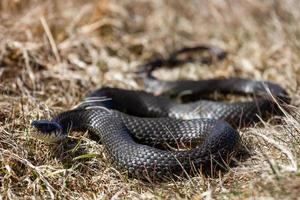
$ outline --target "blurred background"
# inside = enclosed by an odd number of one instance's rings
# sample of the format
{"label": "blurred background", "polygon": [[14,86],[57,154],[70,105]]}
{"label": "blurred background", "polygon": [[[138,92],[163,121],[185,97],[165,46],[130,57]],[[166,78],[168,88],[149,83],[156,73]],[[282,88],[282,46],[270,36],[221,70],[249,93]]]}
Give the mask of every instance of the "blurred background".
{"label": "blurred background", "polygon": [[[229,51],[230,58],[225,62],[209,70],[186,66],[176,72],[170,73],[163,78],[209,78],[217,76],[243,76],[255,79],[269,79],[284,83],[286,79],[295,80],[296,75],[286,69],[288,68],[299,69],[297,61],[299,49],[299,10],[300,6],[298,0],[278,1],[274,0],[254,1],[191,0],[185,1],[145,1],[112,1],[104,0],[74,1],[68,0],[62,1],[16,0],[12,1],[2,0],[0,3],[1,65],[5,67],[12,64],[13,66],[2,70],[6,78],[12,69],[14,73],[22,73],[26,78],[33,79],[33,75],[27,74],[41,70],[50,69],[63,79],[63,74],[59,70],[68,70],[73,69],[75,78],[79,74],[79,78],[98,85],[112,81],[121,81],[124,77],[123,73],[133,69],[139,63],[154,56],[164,56],[178,48],[200,44],[212,44]],[[31,80],[30,87],[39,87],[40,81],[38,76],[36,80]],[[12,59],[20,59],[13,63]],[[291,86],[289,83],[283,86]],[[69,78],[73,76],[69,74]]]}

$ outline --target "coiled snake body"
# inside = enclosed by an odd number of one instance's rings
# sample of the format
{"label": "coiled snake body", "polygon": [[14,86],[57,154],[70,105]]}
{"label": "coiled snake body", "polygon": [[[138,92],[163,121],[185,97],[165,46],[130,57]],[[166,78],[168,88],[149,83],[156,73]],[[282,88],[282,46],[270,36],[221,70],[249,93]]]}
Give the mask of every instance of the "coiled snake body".
{"label": "coiled snake body", "polygon": [[[164,82],[153,77],[147,72],[143,79],[146,90],[162,94],[158,96],[144,91],[135,91],[113,88],[102,88],[93,92],[76,108],[59,114],[50,121],[44,120],[33,121],[32,125],[39,130],[34,136],[50,141],[56,141],[66,138],[70,130],[87,130],[99,136],[102,143],[116,166],[126,170],[131,174],[155,176],[180,171],[189,172],[202,166],[208,165],[213,161],[220,163],[227,162],[233,154],[237,151],[240,144],[240,137],[238,132],[233,128],[256,120],[258,115],[263,117],[279,108],[270,96],[288,102],[287,92],[279,86],[268,82],[260,82],[237,78],[219,79],[196,81]],[[250,101],[230,103],[207,100],[199,100],[181,104],[171,100],[166,96],[177,96],[184,91],[188,91],[194,95],[208,94],[213,92],[256,95],[255,99]],[[184,49],[174,54],[168,59],[162,59],[158,62],[150,62],[150,72],[157,65],[183,63],[175,59],[178,54],[192,49]],[[183,150],[174,150],[175,147]]]}

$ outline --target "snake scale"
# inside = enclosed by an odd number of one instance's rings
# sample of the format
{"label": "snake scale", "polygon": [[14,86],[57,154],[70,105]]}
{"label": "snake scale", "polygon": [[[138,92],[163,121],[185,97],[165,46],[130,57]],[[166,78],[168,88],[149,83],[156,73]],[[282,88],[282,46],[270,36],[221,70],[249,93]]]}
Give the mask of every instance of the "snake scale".
{"label": "snake scale", "polygon": [[[258,116],[265,117],[279,110],[276,102],[282,102],[289,103],[288,93],[278,85],[268,82],[255,81],[239,78],[215,79],[195,81],[163,81],[152,76],[152,71],[163,66],[172,67],[196,60],[204,63],[208,63],[226,58],[226,53],[218,48],[209,46],[197,46],[199,47],[186,48],[176,51],[167,58],[157,58],[141,66],[137,76],[142,77],[146,91],[137,91],[114,88],[104,87],[91,93],[74,109],[59,114],[51,120],[36,120],[31,123],[38,131],[34,133],[35,137],[48,141],[57,141],[64,140],[71,131],[84,131],[88,130],[99,137],[114,165],[135,175],[160,176],[176,172],[185,172],[189,173],[202,167],[210,166],[210,163],[227,163],[230,159],[239,149],[241,141],[240,135],[235,128],[257,121]],[[248,95],[255,97],[250,100],[241,102],[223,102],[211,100],[202,100],[201,96],[214,93]],[[196,97],[199,99],[180,103],[172,99],[188,92],[190,96]],[[190,53],[199,52],[208,52],[209,56],[195,59]]]}

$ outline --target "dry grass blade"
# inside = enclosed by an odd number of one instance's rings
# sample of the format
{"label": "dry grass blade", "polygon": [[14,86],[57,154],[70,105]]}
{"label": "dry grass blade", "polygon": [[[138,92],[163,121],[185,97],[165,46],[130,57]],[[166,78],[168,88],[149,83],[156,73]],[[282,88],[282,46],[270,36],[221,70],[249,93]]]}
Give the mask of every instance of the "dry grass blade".
{"label": "dry grass blade", "polygon": [[56,45],[55,41],[50,30],[45,18],[44,17],[40,17],[42,18],[40,19],[42,24],[47,36],[51,46],[53,52],[56,58],[57,62],[60,62],[61,60],[59,54],[58,49]]}

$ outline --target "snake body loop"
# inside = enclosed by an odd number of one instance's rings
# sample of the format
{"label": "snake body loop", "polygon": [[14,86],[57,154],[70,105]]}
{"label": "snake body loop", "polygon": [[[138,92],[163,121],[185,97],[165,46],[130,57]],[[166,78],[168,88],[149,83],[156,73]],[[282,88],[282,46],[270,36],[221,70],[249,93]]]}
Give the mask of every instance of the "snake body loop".
{"label": "snake body loop", "polygon": [[[70,131],[75,130],[83,131],[88,130],[99,137],[114,164],[119,168],[124,169],[133,174],[153,177],[175,172],[190,172],[199,169],[199,166],[209,166],[213,162],[220,164],[229,161],[232,155],[239,150],[240,142],[239,133],[232,127],[239,127],[257,120],[257,116],[266,117],[268,113],[280,110],[274,100],[289,102],[288,94],[278,85],[268,82],[261,82],[238,78],[218,79],[195,81],[182,81],[168,82],[159,80],[150,75],[155,66],[182,64],[184,60],[176,58],[183,53],[198,50],[204,51],[205,48],[186,48],[173,53],[167,60],[156,60],[145,64],[143,70],[138,73],[144,74],[143,79],[146,90],[153,92],[127,90],[107,87],[99,89],[89,94],[83,102],[74,109],[59,114],[50,121],[40,120],[31,124],[40,131],[35,135],[45,140],[49,138],[56,139],[64,139]],[[216,92],[227,94],[229,93],[247,95],[256,95],[252,101],[228,103],[209,100],[201,100],[185,103],[180,103],[170,100],[169,96],[177,96],[187,91],[199,97],[204,94]],[[223,59],[226,54],[210,48],[205,49],[216,55],[217,59]],[[192,61],[188,57],[186,61]],[[158,96],[152,93],[161,94]]]}

